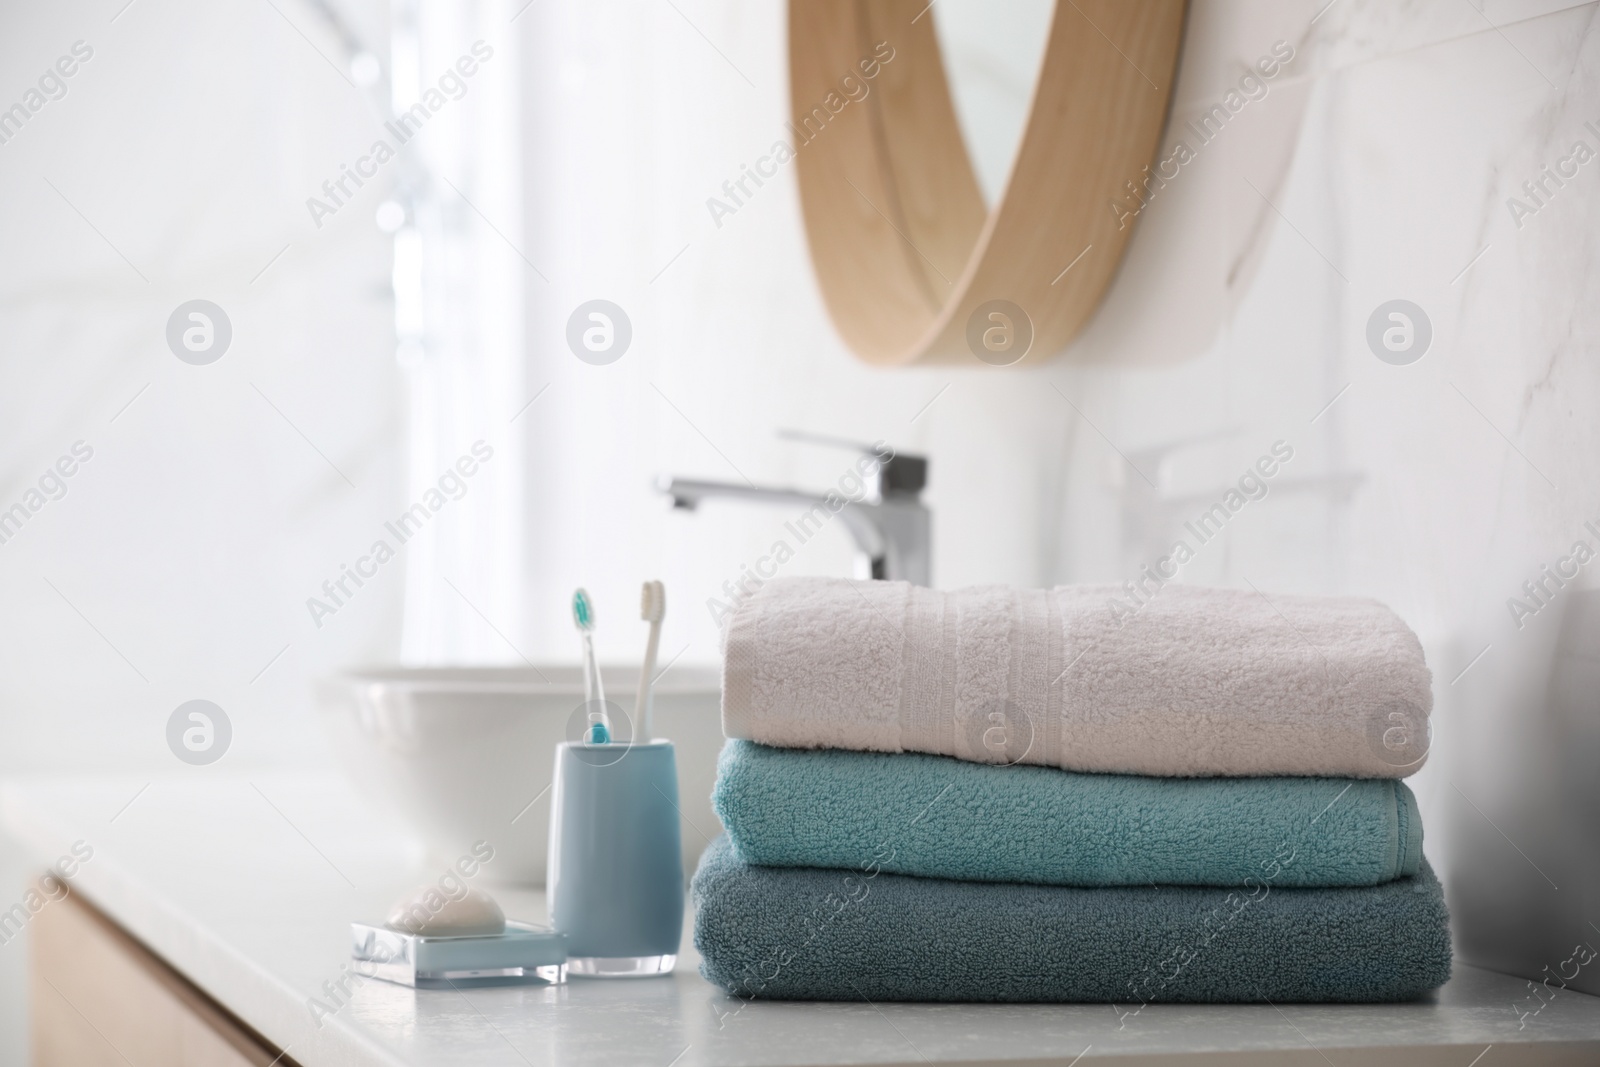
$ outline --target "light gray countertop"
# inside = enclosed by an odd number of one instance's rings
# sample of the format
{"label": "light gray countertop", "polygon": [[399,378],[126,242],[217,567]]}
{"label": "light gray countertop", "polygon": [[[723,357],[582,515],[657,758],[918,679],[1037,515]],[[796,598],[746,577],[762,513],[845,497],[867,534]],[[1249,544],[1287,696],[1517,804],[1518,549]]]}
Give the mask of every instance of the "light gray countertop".
{"label": "light gray countertop", "polygon": [[[1600,1063],[1600,998],[1561,991],[1537,1014],[1520,1019],[1514,1004],[1530,1005],[1525,981],[1463,966],[1433,1002],[1382,1006],[1325,1005],[1149,1006],[1127,1016],[1107,1005],[939,1005],[740,1002],[701,980],[687,927],[678,969],[671,978],[624,981],[574,980],[562,988],[416,991],[370,979],[359,984],[346,1005],[318,1023],[310,1004],[346,965],[351,919],[381,919],[391,901],[419,881],[439,876],[337,777],[323,776],[238,778],[201,773],[183,780],[52,779],[8,784],[0,793],[3,826],[43,865],[81,839],[95,850],[73,879],[74,886],[136,937],[303,1065],[639,1064],[656,1067],[739,1064],[911,1064],[929,1062],[1136,1063],[1435,1063],[1484,1067],[1506,1064]],[[543,922],[540,893],[492,888],[510,917]],[[1215,1053],[1173,1061],[1171,1053]]]}

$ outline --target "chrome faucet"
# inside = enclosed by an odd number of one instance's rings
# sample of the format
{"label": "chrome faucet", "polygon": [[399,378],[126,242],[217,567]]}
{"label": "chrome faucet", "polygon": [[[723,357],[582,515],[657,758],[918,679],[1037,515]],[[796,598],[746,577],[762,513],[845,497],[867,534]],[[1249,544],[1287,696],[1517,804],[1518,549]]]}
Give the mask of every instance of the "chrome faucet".
{"label": "chrome faucet", "polygon": [[805,509],[790,525],[810,536],[836,513],[851,535],[862,559],[861,572],[874,579],[903,580],[922,586],[931,586],[931,514],[919,497],[927,481],[927,458],[890,452],[884,459],[882,449],[795,432],[782,432],[781,437],[847,447],[875,460],[874,469],[862,478],[866,491],[860,500],[848,500],[835,512],[828,506],[828,496],[843,497],[843,493],[816,493],[796,489],[758,487],[754,485],[664,476],[657,481],[658,490],[671,498],[674,507],[692,511],[706,498],[728,498],[768,504],[790,504]]}

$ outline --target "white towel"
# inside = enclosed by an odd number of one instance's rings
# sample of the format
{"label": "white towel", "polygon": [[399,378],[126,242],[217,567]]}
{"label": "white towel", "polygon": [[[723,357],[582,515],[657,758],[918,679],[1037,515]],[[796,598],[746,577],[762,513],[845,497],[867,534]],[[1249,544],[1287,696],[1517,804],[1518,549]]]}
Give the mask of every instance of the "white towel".
{"label": "white towel", "polygon": [[899,582],[791,578],[771,580],[740,606],[728,623],[724,655],[723,724],[727,736],[779,746],[941,754],[978,762],[1040,764],[1081,771],[1170,776],[1300,775],[1399,778],[1416,771],[1427,754],[1431,675],[1416,636],[1392,611],[1371,599],[1306,597],[1168,584],[1137,605],[1120,588],[1085,586],[1030,591],[988,585],[944,593]]}

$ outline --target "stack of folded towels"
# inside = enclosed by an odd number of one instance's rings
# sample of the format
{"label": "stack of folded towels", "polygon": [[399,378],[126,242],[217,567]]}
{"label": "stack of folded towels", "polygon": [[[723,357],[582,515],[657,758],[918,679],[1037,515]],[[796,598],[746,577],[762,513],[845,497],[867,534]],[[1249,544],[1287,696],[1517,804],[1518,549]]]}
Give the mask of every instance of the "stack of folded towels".
{"label": "stack of folded towels", "polygon": [[1401,781],[1426,756],[1431,679],[1417,637],[1388,609],[1372,600],[1293,597],[1168,584],[1134,610],[1118,589],[1081,587],[1034,591],[987,587],[944,593],[900,583],[779,578],[745,601],[729,621],[724,652],[724,750],[713,801],[728,833],[710,846],[693,881],[697,941],[705,977],[737,995],[774,998],[927,1001],[1391,1001],[1419,997],[1450,977],[1450,938],[1442,888],[1423,856],[1417,802]]}

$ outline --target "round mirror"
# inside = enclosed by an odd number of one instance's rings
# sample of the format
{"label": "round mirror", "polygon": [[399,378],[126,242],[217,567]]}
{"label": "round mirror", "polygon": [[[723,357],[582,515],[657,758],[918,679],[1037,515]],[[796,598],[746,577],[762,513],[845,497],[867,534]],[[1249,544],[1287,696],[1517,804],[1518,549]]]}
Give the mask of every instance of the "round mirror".
{"label": "round mirror", "polygon": [[[1117,269],[1133,225],[1113,204],[1146,183],[1171,94],[1187,0],[1063,0],[1051,8],[1042,42],[1028,44],[1030,0],[1002,19],[956,0],[940,31],[927,0],[791,0],[789,9],[791,120],[802,207],[815,271],[832,319],[850,348],[865,361],[881,365],[947,362],[1004,366],[1047,359],[1060,352],[1092,316]],[[963,88],[953,89],[938,35],[956,37],[969,17],[984,35],[962,43]],[[1031,100],[1019,124],[1015,102],[1026,95]]]}

